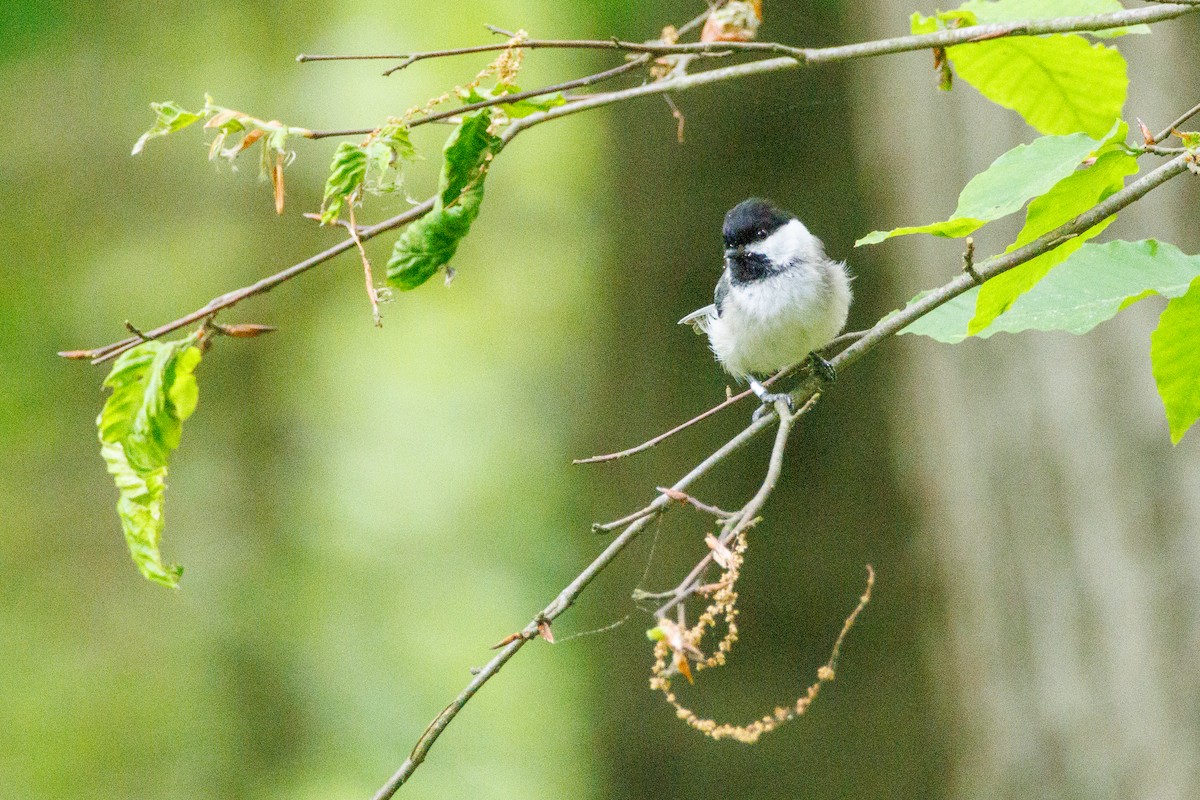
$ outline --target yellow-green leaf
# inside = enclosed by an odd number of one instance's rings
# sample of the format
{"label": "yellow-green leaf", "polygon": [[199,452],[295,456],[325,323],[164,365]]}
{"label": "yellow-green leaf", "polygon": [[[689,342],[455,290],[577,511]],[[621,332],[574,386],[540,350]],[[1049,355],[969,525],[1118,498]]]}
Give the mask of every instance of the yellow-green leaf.
{"label": "yellow-green leaf", "polygon": [[194,371],[201,358],[201,350],[194,345],[195,337],[173,342],[147,341],[125,353],[117,360],[104,383],[112,392],[97,420],[102,455],[119,491],[117,508],[128,547],[138,569],[147,579],[172,587],[177,586],[181,568],[164,564],[160,552],[168,456],[179,444],[183,422],[196,408],[198,392]]}

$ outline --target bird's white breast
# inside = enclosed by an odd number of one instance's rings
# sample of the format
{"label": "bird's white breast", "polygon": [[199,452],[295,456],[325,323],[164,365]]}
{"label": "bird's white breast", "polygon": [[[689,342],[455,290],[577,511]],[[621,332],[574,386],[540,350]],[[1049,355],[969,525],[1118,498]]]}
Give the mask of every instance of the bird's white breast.
{"label": "bird's white breast", "polygon": [[[797,221],[793,221],[755,248],[772,258],[800,252],[805,255],[794,261],[794,266],[770,277],[745,283],[733,283],[722,300],[720,316],[709,317],[704,325],[714,352],[728,372],[740,378],[755,373],[765,374],[802,361],[809,353],[826,345],[840,333],[846,321],[851,297],[848,277],[843,263],[830,260],[825,256],[820,242]],[[786,234],[786,241],[773,241],[781,234]]]}

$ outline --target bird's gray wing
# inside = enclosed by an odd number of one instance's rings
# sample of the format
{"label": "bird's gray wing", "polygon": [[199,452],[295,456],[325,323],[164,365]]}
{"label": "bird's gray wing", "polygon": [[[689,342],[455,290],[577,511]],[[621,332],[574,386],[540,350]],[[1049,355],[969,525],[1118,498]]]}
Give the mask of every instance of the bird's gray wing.
{"label": "bird's gray wing", "polygon": [[720,317],[722,310],[722,305],[724,299],[730,291],[730,275],[727,269],[722,275],[715,288],[714,299],[715,316]]}
{"label": "bird's gray wing", "polygon": [[694,311],[679,320],[678,324],[690,324],[699,331],[699,326],[707,319],[718,315],[718,310],[716,304],[711,304]]}
{"label": "bird's gray wing", "polygon": [[700,308],[681,319],[678,324],[690,324],[699,333],[704,333],[704,322],[709,319],[720,317],[723,301],[730,289],[730,280],[728,272],[724,272],[717,284],[714,297],[715,303]]}

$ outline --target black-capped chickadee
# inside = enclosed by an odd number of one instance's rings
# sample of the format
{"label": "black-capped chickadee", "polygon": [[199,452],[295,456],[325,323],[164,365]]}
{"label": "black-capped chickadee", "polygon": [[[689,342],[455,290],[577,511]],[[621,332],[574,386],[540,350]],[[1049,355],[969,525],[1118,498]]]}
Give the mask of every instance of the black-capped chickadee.
{"label": "black-capped chickadee", "polygon": [[766,200],[751,197],[728,211],[723,226],[725,269],[716,286],[714,303],[685,316],[679,324],[689,323],[708,336],[712,350],[726,371],[739,380],[746,380],[764,405],[791,398],[786,394],[771,394],[753,375],[770,373],[808,359],[818,374],[828,382],[837,378],[830,364],[815,353],[838,336],[846,321],[851,298],[850,279],[843,263],[827,258],[822,243],[795,217]]}

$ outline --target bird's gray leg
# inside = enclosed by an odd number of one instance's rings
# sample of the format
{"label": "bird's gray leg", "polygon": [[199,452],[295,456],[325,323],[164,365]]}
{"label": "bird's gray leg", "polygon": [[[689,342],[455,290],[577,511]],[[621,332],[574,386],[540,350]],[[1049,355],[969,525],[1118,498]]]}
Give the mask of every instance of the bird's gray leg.
{"label": "bird's gray leg", "polygon": [[783,400],[787,405],[789,409],[793,409],[793,402],[789,393],[770,393],[763,384],[753,377],[749,377],[748,380],[751,389],[759,399],[761,403],[760,407],[754,412],[753,419],[756,420],[772,408],[777,401]]}

